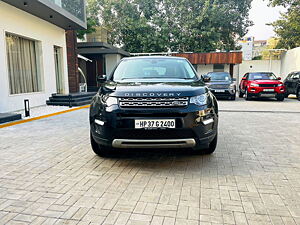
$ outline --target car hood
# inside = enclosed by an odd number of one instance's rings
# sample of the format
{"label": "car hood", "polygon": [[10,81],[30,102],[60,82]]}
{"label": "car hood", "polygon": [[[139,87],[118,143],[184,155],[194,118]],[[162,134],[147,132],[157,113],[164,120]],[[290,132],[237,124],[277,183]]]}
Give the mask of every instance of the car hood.
{"label": "car hood", "polygon": [[251,80],[250,82],[258,84],[281,84],[282,82],[278,80]]}
{"label": "car hood", "polygon": [[103,92],[113,97],[190,97],[200,95],[208,92],[208,89],[202,81],[196,81],[190,82],[128,82],[124,83],[114,82],[108,82],[101,87]]}

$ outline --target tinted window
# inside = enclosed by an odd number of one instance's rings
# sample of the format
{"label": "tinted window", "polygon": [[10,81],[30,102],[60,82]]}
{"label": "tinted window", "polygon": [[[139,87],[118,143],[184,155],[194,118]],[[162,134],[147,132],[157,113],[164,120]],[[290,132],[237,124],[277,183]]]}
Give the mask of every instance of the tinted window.
{"label": "tinted window", "polygon": [[249,76],[249,80],[275,80],[277,79],[275,75],[272,73],[250,73]]}
{"label": "tinted window", "polygon": [[185,79],[189,80],[189,79],[193,80],[197,79],[197,76],[191,65],[187,60],[183,59],[170,59],[156,58],[158,59],[152,58],[141,58],[137,59],[126,59],[119,64],[113,75],[113,81],[122,81],[130,79]]}
{"label": "tinted window", "polygon": [[207,76],[209,76],[211,79],[211,81],[227,81],[231,80],[231,77],[229,73],[208,73]]}
{"label": "tinted window", "polygon": [[292,77],[292,79],[299,79],[300,75],[300,74],[294,74]]}

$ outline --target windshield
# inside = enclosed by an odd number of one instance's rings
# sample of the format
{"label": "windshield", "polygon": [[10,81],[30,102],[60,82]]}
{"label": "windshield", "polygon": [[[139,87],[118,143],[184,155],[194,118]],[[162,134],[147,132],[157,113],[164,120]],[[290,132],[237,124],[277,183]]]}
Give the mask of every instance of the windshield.
{"label": "windshield", "polygon": [[272,73],[250,73],[249,76],[249,80],[277,80],[276,76]]}
{"label": "windshield", "polygon": [[118,66],[113,74],[113,80],[118,81],[148,79],[176,79],[195,80],[198,78],[192,67],[188,61],[184,59],[170,59],[156,58],[158,59],[152,58],[141,58],[139,59],[130,59],[122,61]]}
{"label": "windshield", "polygon": [[211,81],[230,81],[231,79],[231,77],[229,73],[225,73],[226,72],[222,73],[208,73],[207,76],[211,78]]}

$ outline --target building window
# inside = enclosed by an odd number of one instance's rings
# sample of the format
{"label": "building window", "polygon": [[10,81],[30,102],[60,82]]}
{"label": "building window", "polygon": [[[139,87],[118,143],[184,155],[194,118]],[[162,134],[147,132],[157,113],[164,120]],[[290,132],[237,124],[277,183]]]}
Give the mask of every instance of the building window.
{"label": "building window", "polygon": [[63,94],[64,92],[64,84],[63,67],[62,52],[62,48],[57,46],[54,46],[54,55],[55,65],[56,81],[56,85],[57,93],[59,94]]}
{"label": "building window", "polygon": [[41,72],[40,65],[41,64],[40,59],[38,52],[39,47],[37,42],[32,40],[21,37],[10,33],[6,33],[7,56],[8,70],[10,90],[10,94],[16,94],[38,92],[42,92]]}
{"label": "building window", "polygon": [[214,72],[224,72],[225,68],[224,64],[214,64],[213,69]]}

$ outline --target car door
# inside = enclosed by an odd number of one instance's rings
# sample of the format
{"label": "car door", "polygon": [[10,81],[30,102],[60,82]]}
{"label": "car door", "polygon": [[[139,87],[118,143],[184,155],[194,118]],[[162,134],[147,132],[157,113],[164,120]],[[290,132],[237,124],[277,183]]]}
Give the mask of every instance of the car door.
{"label": "car door", "polygon": [[290,73],[287,77],[284,82],[284,84],[286,87],[287,93],[291,93],[291,86],[292,82],[291,81],[291,77],[292,77],[294,73]]}
{"label": "car door", "polygon": [[290,93],[295,94],[296,94],[297,90],[300,77],[300,73],[294,73],[292,77],[292,81],[291,86],[292,92]]}
{"label": "car door", "polygon": [[[247,84],[248,73],[246,73],[243,77],[240,84],[240,89],[244,94]],[[245,79],[246,77],[246,81]]]}

